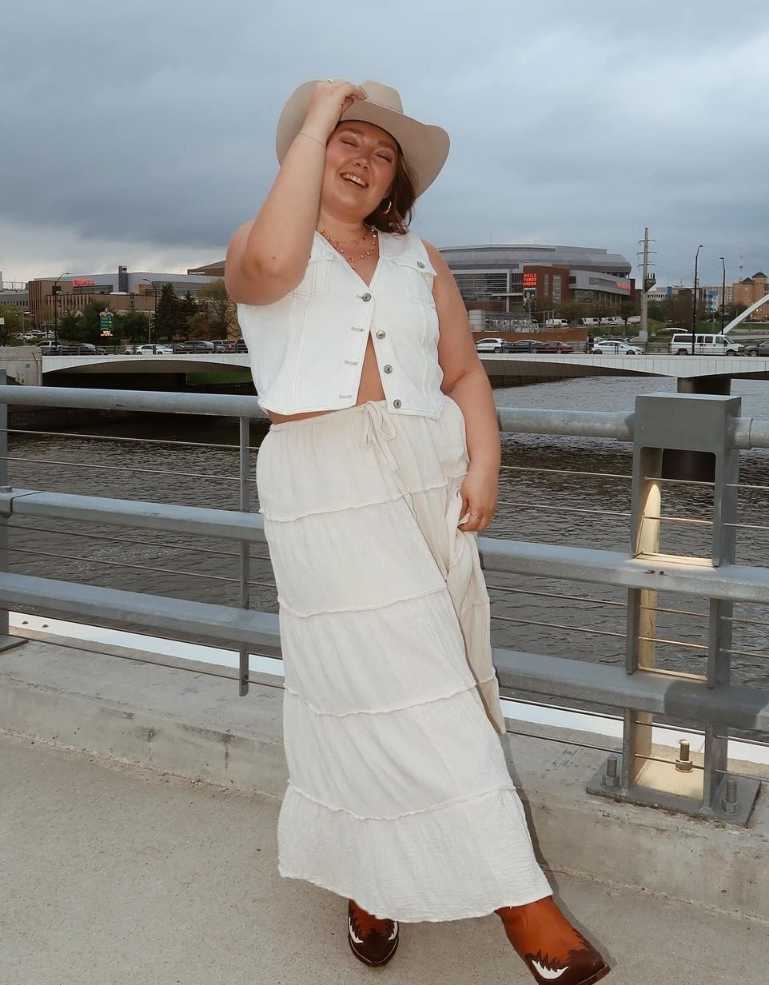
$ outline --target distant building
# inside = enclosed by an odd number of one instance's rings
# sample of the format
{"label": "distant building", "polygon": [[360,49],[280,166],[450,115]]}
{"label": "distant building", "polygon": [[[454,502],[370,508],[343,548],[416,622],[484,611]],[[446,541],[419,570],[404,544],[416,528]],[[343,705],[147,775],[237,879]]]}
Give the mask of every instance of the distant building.
{"label": "distant building", "polygon": [[[749,306],[769,294],[769,281],[766,274],[759,272],[733,285],[734,304]],[[769,302],[760,306],[750,317],[750,320],[759,321],[769,321]]]}
{"label": "distant building", "polygon": [[201,288],[220,279],[218,275],[203,275],[193,272],[185,274],[149,272],[145,271],[131,272],[124,266],[119,266],[116,273],[91,274],[83,273],[54,278],[36,278],[28,282],[29,306],[34,324],[40,327],[53,321],[52,288],[55,282],[61,289],[57,295],[58,316],[83,309],[92,301],[108,299],[110,311],[136,311],[153,312],[164,285],[171,282],[179,298],[188,292],[195,298]]}
{"label": "distant building", "polygon": [[635,296],[635,284],[630,277],[631,265],[623,256],[602,249],[568,246],[528,245],[487,245],[444,248],[440,251],[452,271],[467,308],[474,313],[486,312],[484,316],[471,319],[474,326],[494,324],[502,330],[507,314],[511,327],[532,310],[539,313],[568,301],[575,301],[602,305],[608,308],[616,307]]}

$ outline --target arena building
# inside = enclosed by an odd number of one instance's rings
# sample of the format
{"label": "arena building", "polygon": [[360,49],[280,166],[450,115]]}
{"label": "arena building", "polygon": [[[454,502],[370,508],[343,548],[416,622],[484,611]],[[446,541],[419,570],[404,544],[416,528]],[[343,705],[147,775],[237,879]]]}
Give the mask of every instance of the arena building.
{"label": "arena building", "polygon": [[596,248],[550,245],[489,245],[441,248],[441,253],[452,271],[468,310],[475,316],[470,318],[474,328],[514,328],[529,321],[532,316],[554,309],[564,302],[580,302],[612,308],[635,298],[635,282],[630,277],[631,265],[624,256]]}

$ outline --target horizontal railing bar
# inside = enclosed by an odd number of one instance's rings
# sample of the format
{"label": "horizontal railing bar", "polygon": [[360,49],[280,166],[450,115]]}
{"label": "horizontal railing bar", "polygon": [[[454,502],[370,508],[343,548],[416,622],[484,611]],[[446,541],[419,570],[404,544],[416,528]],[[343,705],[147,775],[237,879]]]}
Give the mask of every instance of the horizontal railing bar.
{"label": "horizontal railing bar", "polygon": [[[209,579],[240,584],[240,578],[218,575],[210,573],[192,572],[182,569],[169,569],[143,564],[138,564],[125,561],[114,561],[106,559],[67,554],[42,551],[37,549],[20,547],[8,547],[9,553],[14,553],[72,561],[78,561],[93,564],[137,570],[160,574],[167,574],[204,579]],[[149,558],[148,560],[163,560],[160,558]]]}
{"label": "horizontal railing bar", "polygon": [[[729,564],[714,568],[709,562],[666,555],[628,557],[620,552],[534,543],[482,536],[477,539],[484,572],[522,575],[689,594],[759,604],[769,604],[769,568]],[[86,520],[96,523],[191,532],[201,535],[265,543],[263,518],[261,514],[57,493],[43,493],[20,489],[0,490],[0,513],[53,516],[59,519]]]}
{"label": "horizontal railing bar", "polygon": [[263,517],[259,512],[247,513],[238,511],[147,502],[138,500],[123,500],[63,493],[49,493],[18,489],[12,489],[6,492],[0,491],[0,513],[25,516],[37,516],[105,525],[125,526],[148,530],[178,531],[203,536],[265,544]]}
{"label": "horizontal railing bar", "polygon": [[747,529],[765,532],[769,531],[769,525],[753,524],[742,522],[724,522],[722,526],[729,527],[733,527],[736,529]]}
{"label": "horizontal railing bar", "polygon": [[585,508],[575,507],[563,504],[549,505],[541,503],[527,504],[517,504],[508,500],[499,500],[497,504],[511,507],[517,512],[535,512],[540,510],[606,516],[616,516],[626,518],[631,517],[631,512],[592,508]]}
{"label": "horizontal railing bar", "polygon": [[577,626],[568,626],[546,622],[491,614],[491,618],[496,621],[556,629],[572,632],[580,632],[593,635],[598,635],[624,639],[626,638],[625,634],[609,631],[597,630],[585,627]]}
{"label": "horizontal railing bar", "polygon": [[621,474],[575,470],[545,468],[529,466],[517,466],[501,465],[499,469],[507,471],[519,471],[524,472],[567,475],[576,475],[580,477],[591,477],[614,478],[632,481],[632,475],[626,474]]}
{"label": "horizontal railing bar", "polygon": [[[15,456],[0,456],[1,461],[40,465],[55,465],[61,467],[124,472],[158,475],[168,475],[176,477],[190,477],[210,479],[240,481],[240,477],[213,473],[196,473],[174,470],[150,469],[121,465],[107,465],[55,460],[37,459]],[[256,481],[250,479],[246,481]]]}
{"label": "horizontal railing bar", "polygon": [[718,598],[749,603],[769,604],[769,568],[730,564],[715,567],[703,560],[682,558],[670,555],[640,555],[632,558],[618,552],[479,536],[478,543],[484,571],[507,575],[511,574],[550,578]]}
{"label": "horizontal railing bar", "polygon": [[269,421],[255,396],[241,395],[148,391],[2,385],[0,389],[0,402],[15,406],[56,407],[126,411],[186,414],[200,416],[219,416],[255,419]]}
{"label": "horizontal railing bar", "polygon": [[742,489],[748,489],[758,491],[769,491],[769,485],[757,484],[752,484],[739,482],[737,483],[727,483],[725,484],[727,488]]}
{"label": "horizontal railing bar", "polygon": [[[79,537],[91,540],[99,540],[111,543],[119,543],[127,545],[179,551],[183,552],[200,553],[232,558],[240,560],[240,553],[231,552],[198,546],[169,543],[151,540],[143,541],[127,538],[123,538],[94,533],[90,531],[75,531],[14,523],[10,523],[7,527],[8,531],[23,530],[35,533],[50,533],[56,535]],[[271,556],[249,553],[250,559],[271,561]]]}
{"label": "horizontal railing bar", "polygon": [[707,613],[666,607],[650,606],[642,604],[639,606],[642,610],[668,614],[679,614],[701,618],[706,618]]}
{"label": "horizontal railing bar", "polygon": [[724,652],[736,655],[767,658],[769,658],[769,651],[765,650],[744,649],[732,648],[722,648],[722,652]]}
{"label": "horizontal railing bar", "polygon": [[732,616],[721,616],[721,618],[727,621],[752,625],[759,625],[765,628],[769,622],[769,618],[761,620]]}
{"label": "horizontal railing bar", "polygon": [[623,666],[593,663],[508,649],[493,648],[493,659],[498,672],[500,687],[549,695],[557,698],[576,699],[615,707],[632,708],[640,712],[650,712],[694,722],[712,722],[726,727],[769,732],[769,691],[737,685],[708,688],[693,679],[646,670],[629,675]]}
{"label": "horizontal railing bar", "polygon": [[[101,435],[73,432],[64,432],[30,429],[8,428],[0,428],[0,432],[4,431],[9,434],[15,434],[37,436],[82,438],[87,440],[108,441],[128,443],[163,445],[176,445],[188,447],[218,448],[239,451],[239,445],[227,443],[205,442],[197,442],[179,439],[153,439],[149,438],[111,435]],[[258,451],[260,446],[248,446],[248,451]]]}
{"label": "horizontal railing bar", "polygon": [[679,517],[664,515],[653,515],[643,514],[642,518],[646,520],[654,520],[664,522],[712,526],[713,520],[705,520],[697,518]]}
{"label": "horizontal railing bar", "polygon": [[693,643],[688,643],[683,641],[671,640],[664,638],[641,636],[637,638],[644,642],[650,642],[673,646],[679,646],[683,648],[705,651],[709,648],[706,645]]}
{"label": "horizontal railing bar", "polygon": [[685,479],[656,476],[644,476],[642,481],[650,481],[668,484],[690,485],[699,486],[712,487],[715,485],[714,481],[704,480]]}
{"label": "horizontal railing bar", "polygon": [[229,646],[244,644],[250,649],[265,645],[274,650],[279,643],[279,615],[227,606],[152,595],[23,575],[0,572],[0,603],[22,610],[28,605],[43,609],[49,616],[78,621],[91,619],[127,625],[134,631],[138,624],[145,630],[171,634],[175,639]]}
{"label": "horizontal railing bar", "polygon": [[[212,394],[29,386],[9,385],[0,385],[0,402],[14,406],[59,407],[218,416],[269,420],[255,396]],[[497,407],[498,424],[503,432],[607,438],[628,441],[633,441],[634,417],[632,413]],[[735,418],[733,429],[734,442],[737,448],[769,447],[769,421],[746,417]]]}
{"label": "horizontal railing bar", "polygon": [[487,588],[496,590],[508,593],[521,594],[528,596],[565,600],[622,607],[625,607],[626,603],[612,600],[594,598],[555,593],[540,592],[529,589],[523,589],[506,586],[487,584]]}
{"label": "horizontal railing bar", "polygon": [[[549,696],[578,699],[606,705],[660,713],[673,718],[716,723],[743,730],[769,731],[769,691],[737,686],[704,687],[676,676],[670,677],[647,670],[628,676],[624,667],[590,663],[499,648],[492,649],[501,687],[545,693]],[[250,648],[268,646],[277,653],[280,649],[279,615],[210,604],[0,572],[0,603],[23,611],[28,605],[44,609],[48,615],[77,620],[90,619],[126,624],[173,634],[174,638],[213,642],[230,646],[243,643]]]}
{"label": "horizontal railing bar", "polygon": [[[229,576],[218,575],[210,573],[192,572],[185,569],[170,569],[148,565],[66,554],[62,553],[47,552],[31,548],[8,547],[8,552],[65,560],[71,560],[97,564],[105,566],[140,570],[152,573],[158,573],[234,583],[240,585],[242,579]],[[274,585],[270,583],[249,580],[247,584],[260,587],[275,589]],[[150,560],[161,560],[160,558]]]}
{"label": "horizontal railing bar", "polygon": [[[625,441],[633,441],[633,413],[537,409],[509,407],[497,407],[497,414],[499,425],[502,431],[508,433],[552,435],[609,438]],[[0,401],[3,393],[0,389]]]}

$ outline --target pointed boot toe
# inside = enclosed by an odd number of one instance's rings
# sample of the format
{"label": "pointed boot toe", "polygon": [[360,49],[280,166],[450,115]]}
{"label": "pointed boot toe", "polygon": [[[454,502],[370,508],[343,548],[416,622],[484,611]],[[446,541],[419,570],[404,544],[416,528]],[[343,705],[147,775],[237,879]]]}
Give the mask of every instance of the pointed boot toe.
{"label": "pointed boot toe", "polygon": [[353,954],[362,962],[369,966],[381,966],[387,963],[392,957],[397,949],[399,941],[399,926],[398,921],[390,920],[376,922],[381,925],[381,929],[364,928],[358,918],[352,901],[348,901],[348,941]]}

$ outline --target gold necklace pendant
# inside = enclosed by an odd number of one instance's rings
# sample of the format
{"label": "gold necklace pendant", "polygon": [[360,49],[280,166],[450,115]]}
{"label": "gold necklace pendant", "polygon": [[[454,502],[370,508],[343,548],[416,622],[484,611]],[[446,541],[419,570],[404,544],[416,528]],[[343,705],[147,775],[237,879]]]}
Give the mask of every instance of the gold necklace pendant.
{"label": "gold necklace pendant", "polygon": [[[336,240],[323,228],[318,228],[319,233],[352,265],[355,261],[352,255],[347,253],[343,245]],[[376,250],[378,230],[374,227],[368,227],[369,237],[365,234],[356,242],[363,243],[370,237],[373,243],[372,247],[360,253],[358,259],[364,259],[372,255]]]}

